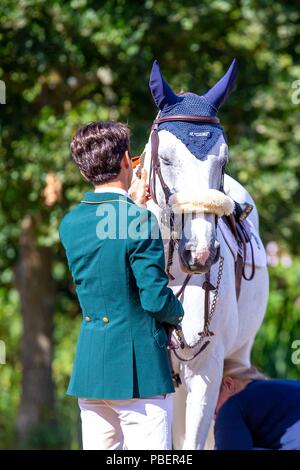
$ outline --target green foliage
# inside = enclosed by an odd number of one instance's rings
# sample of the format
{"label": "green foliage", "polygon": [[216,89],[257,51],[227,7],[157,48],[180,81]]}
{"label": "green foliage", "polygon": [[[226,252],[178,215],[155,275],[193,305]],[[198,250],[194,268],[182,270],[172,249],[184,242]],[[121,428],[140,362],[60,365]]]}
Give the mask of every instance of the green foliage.
{"label": "green foliage", "polygon": [[[75,399],[66,396],[66,390],[71,371],[77,338],[79,331],[80,321],[79,314],[74,318],[77,311],[73,306],[71,302],[64,298],[61,305],[58,305],[58,311],[55,317],[55,355],[53,365],[53,374],[56,387],[56,406],[55,413],[57,421],[47,422],[33,428],[25,442],[22,444],[22,448],[45,449],[79,449],[80,434],[79,417],[79,410]],[[0,366],[0,449],[16,448],[16,433],[15,427],[17,410],[20,399],[21,389],[21,372],[20,351],[21,319],[17,313],[20,308],[16,291],[7,291],[3,289],[0,292],[0,308],[1,314],[0,337],[6,344],[7,357],[6,364]]]}
{"label": "green foliage", "polygon": [[[149,93],[147,84],[153,58],[158,58],[165,76],[176,91],[182,89],[202,93],[220,77],[235,56],[240,62],[238,88],[219,114],[229,138],[231,160],[228,171],[250,190],[256,200],[261,218],[261,229],[264,241],[277,240],[288,252],[300,255],[299,126],[300,106],[292,102],[293,84],[300,76],[299,55],[300,15],[298,2],[273,0],[185,0],[130,0],[110,0],[99,2],[95,0],[0,0],[0,80],[6,81],[7,105],[1,107],[0,166],[0,284],[0,339],[7,341],[8,363],[0,367],[0,446],[6,448],[14,446],[15,414],[20,397],[21,375],[19,356],[21,329],[19,300],[14,287],[14,268],[19,248],[20,223],[26,214],[34,214],[38,222],[38,242],[52,248],[54,263],[53,275],[59,288],[55,326],[55,355],[53,368],[57,391],[57,410],[62,431],[59,437],[55,428],[34,430],[28,447],[77,447],[78,413],[75,403],[64,395],[77,333],[78,308],[67,272],[63,252],[59,244],[57,228],[62,215],[79,199],[86,186],[70,158],[69,145],[73,132],[82,124],[93,120],[110,119],[127,121],[133,129],[133,154],[141,151],[148,137],[150,124],[156,112]],[[295,260],[293,268],[272,268],[271,295],[267,318],[258,336],[253,359],[271,375],[296,377],[297,371],[290,361],[291,338],[300,338],[298,317],[299,313],[295,300],[299,292],[299,264]],[[56,173],[62,184],[61,199],[51,209],[44,204],[43,192],[49,171]]]}
{"label": "green foliage", "polygon": [[21,324],[19,315],[16,314],[20,308],[17,294],[15,290],[9,290],[0,288],[0,310],[1,314],[0,331],[0,339],[5,342],[6,350],[6,363],[0,365],[0,448],[12,448],[15,438],[15,427],[16,409],[20,398],[21,382],[21,371],[19,355],[20,349]]}
{"label": "green foliage", "polygon": [[295,259],[292,266],[286,267],[279,265],[270,269],[270,295],[266,317],[262,326],[257,336],[253,353],[253,362],[271,377],[289,378],[300,380],[300,364],[293,364],[292,359],[293,352],[292,345],[295,340],[300,340],[300,299],[299,295],[300,275],[300,259]]}

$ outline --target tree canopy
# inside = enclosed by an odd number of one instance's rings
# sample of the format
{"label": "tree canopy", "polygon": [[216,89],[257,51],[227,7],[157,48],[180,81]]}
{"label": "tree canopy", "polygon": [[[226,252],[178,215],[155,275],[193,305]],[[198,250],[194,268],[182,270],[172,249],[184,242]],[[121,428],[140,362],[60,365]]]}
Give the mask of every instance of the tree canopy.
{"label": "tree canopy", "polygon": [[[175,89],[203,92],[219,78],[235,56],[239,62],[238,87],[219,114],[229,137],[231,162],[228,171],[252,192],[260,210],[265,241],[271,239],[284,240],[291,250],[299,252],[299,184],[300,160],[298,154],[300,136],[299,127],[300,107],[292,102],[293,82],[300,77],[299,52],[299,10],[296,2],[232,0],[176,1],[103,1],[81,0],[65,1],[23,0],[19,2],[4,0],[0,4],[1,58],[0,79],[5,81],[7,89],[7,104],[2,106],[1,145],[1,203],[1,236],[5,260],[9,265],[16,254],[19,222],[30,212],[40,215],[39,236],[40,243],[52,245],[57,243],[57,222],[70,203],[77,201],[84,185],[70,158],[69,143],[73,132],[81,124],[96,119],[115,119],[127,121],[133,130],[133,150],[139,153],[148,138],[149,126],[155,112],[148,89],[148,78],[153,59],[157,58],[167,79]],[[62,185],[62,199],[50,211],[43,201],[43,191],[49,171],[55,173]]]}

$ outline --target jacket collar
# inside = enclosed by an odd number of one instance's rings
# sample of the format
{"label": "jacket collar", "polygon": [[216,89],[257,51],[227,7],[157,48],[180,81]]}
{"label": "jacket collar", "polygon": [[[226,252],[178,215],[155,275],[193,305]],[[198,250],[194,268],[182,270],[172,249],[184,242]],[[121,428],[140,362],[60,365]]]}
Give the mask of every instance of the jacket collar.
{"label": "jacket collar", "polygon": [[101,188],[97,188],[93,191],[96,193],[108,192],[121,194],[127,196],[128,196],[128,192],[121,188],[117,187],[110,186],[106,186]]}
{"label": "jacket collar", "polygon": [[114,201],[118,202],[120,200],[127,201],[131,203],[135,203],[134,202],[131,198],[126,196],[119,193],[111,192],[101,192],[97,193],[93,192],[86,192],[83,197],[81,201],[83,203],[92,203],[92,204],[105,202]]}

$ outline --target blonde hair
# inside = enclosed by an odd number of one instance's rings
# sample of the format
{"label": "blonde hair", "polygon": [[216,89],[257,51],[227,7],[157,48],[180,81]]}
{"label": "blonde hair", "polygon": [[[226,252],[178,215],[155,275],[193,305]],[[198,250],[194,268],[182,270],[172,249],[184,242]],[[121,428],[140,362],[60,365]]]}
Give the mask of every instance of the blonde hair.
{"label": "blonde hair", "polygon": [[240,372],[238,372],[231,374],[229,373],[224,375],[223,379],[226,377],[231,377],[234,379],[244,382],[254,380],[269,380],[269,377],[260,371],[254,366],[251,366],[251,367]]}

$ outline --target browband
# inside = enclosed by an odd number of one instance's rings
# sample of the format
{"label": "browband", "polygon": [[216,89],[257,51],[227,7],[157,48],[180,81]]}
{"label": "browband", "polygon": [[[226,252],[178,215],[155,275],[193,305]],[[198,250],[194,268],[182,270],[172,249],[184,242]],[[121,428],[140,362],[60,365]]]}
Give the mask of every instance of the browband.
{"label": "browband", "polygon": [[164,122],[180,121],[193,122],[197,122],[215,124],[219,124],[220,122],[219,118],[218,118],[214,116],[204,116],[184,115],[172,115],[174,116],[169,116],[158,118],[153,121],[153,123],[152,127],[156,125],[156,126]]}

